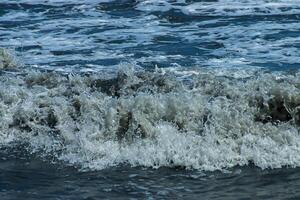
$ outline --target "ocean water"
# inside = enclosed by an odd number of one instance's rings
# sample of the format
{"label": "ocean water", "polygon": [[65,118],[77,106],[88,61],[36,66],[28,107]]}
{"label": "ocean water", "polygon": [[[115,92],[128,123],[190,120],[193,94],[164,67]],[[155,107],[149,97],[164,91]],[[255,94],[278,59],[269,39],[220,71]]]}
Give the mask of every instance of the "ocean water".
{"label": "ocean water", "polygon": [[298,199],[300,190],[300,50],[300,0],[204,0],[200,1],[182,0],[163,1],[159,0],[130,1],[92,0],[81,1],[69,0],[0,0],[0,189],[1,199],[225,199]]}

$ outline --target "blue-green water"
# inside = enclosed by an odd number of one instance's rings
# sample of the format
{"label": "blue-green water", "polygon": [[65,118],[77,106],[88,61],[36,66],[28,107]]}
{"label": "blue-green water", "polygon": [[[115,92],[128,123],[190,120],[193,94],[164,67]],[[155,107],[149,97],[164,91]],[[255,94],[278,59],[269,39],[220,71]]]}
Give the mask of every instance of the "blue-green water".
{"label": "blue-green water", "polygon": [[300,50],[300,0],[266,0],[162,1],[155,0],[135,1],[88,0],[83,2],[72,0],[34,0],[1,0],[0,5],[0,187],[1,199],[202,199],[299,199],[300,153]]}

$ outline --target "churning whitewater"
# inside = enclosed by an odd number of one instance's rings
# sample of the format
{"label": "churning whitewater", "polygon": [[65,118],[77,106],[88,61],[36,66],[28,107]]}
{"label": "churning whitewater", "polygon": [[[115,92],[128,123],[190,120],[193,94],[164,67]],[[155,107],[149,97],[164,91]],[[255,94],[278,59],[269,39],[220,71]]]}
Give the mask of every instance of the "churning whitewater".
{"label": "churning whitewater", "polygon": [[300,138],[299,134],[300,118],[300,72],[270,72],[259,69],[247,69],[241,70],[214,68],[207,69],[187,70],[173,68],[159,69],[148,71],[137,69],[131,64],[123,64],[116,74],[91,73],[71,74],[64,74],[57,72],[43,72],[21,67],[17,69],[13,57],[3,49],[1,53],[0,98],[0,141],[1,147],[25,148],[32,153],[37,153],[42,156],[50,156],[59,161],[76,166],[83,170],[97,170],[123,164],[158,168],[163,166],[214,171],[252,163],[261,168],[279,168],[285,166],[295,167],[300,165]]}

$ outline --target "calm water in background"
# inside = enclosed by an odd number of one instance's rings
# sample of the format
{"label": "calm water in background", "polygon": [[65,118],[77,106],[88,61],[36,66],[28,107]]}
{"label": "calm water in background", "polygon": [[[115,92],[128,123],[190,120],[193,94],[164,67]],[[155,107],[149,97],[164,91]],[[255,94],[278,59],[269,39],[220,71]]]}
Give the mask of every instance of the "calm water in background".
{"label": "calm water in background", "polygon": [[[115,71],[121,62],[133,63],[144,68],[164,67],[229,68],[263,67],[272,70],[282,70],[299,69],[300,57],[300,0],[286,0],[268,1],[264,0],[250,1],[227,0],[211,1],[158,1],[154,0],[144,1],[104,1],[88,0],[83,3],[71,0],[61,1],[1,0],[0,5],[0,46],[15,50],[16,54],[27,68],[35,68],[68,72],[105,71]],[[1,199],[101,199],[125,198],[148,199],[197,199],[201,198],[206,199],[295,199],[299,199],[300,172],[298,168],[290,169],[262,170],[252,165],[245,167],[229,169],[228,172],[204,172],[193,170],[166,168],[155,169],[125,166],[114,167],[98,171],[82,172],[75,167],[60,163],[53,163],[34,154],[24,153],[24,149],[1,148],[0,161],[0,191]]]}

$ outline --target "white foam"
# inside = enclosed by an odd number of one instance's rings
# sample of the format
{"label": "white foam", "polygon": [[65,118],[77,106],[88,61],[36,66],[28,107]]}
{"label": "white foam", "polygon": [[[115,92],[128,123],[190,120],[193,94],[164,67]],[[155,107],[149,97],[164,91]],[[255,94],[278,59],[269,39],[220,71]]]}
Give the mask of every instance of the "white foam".
{"label": "white foam", "polygon": [[[24,142],[30,144],[30,150],[41,155],[47,154],[69,164],[78,166],[86,170],[97,170],[121,164],[128,164],[135,166],[160,167],[164,166],[171,167],[179,166],[199,170],[217,170],[246,165],[250,162],[261,168],[277,168],[285,166],[300,166],[299,108],[300,102],[300,74],[266,73],[257,69],[228,69],[224,68],[183,70],[177,69],[157,69],[155,73],[137,72],[123,63],[120,78],[108,83],[100,74],[93,76],[74,75],[64,76],[54,73],[29,72],[26,77],[20,76],[2,75],[0,83],[0,144],[5,147],[13,143]],[[111,90],[105,89],[111,84],[118,96],[111,96]],[[190,78],[189,84],[185,86],[180,77]],[[283,111],[277,113],[276,106]]]}
{"label": "white foam", "polygon": [[299,0],[290,0],[286,1],[280,0],[281,1],[272,2],[264,0],[258,0],[254,1],[248,0],[244,1],[234,0],[224,0],[222,1],[208,2],[204,2],[194,3],[189,5],[182,9],[184,13],[188,14],[197,15],[202,14],[200,15],[220,16],[218,15],[235,16],[248,15],[252,14],[259,15],[268,15],[284,13],[287,14],[299,14],[300,10]]}

